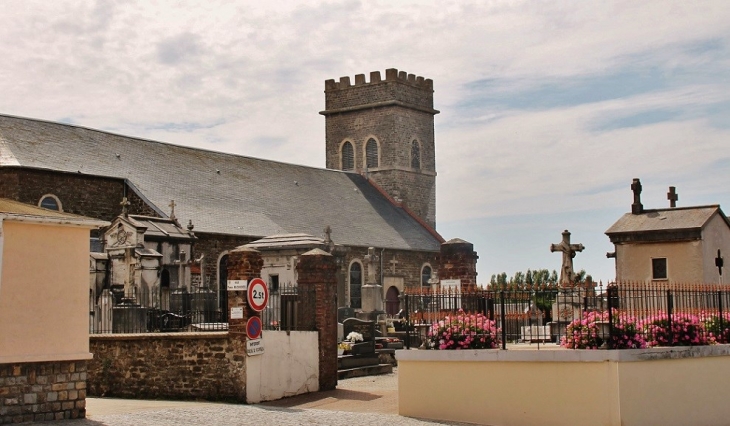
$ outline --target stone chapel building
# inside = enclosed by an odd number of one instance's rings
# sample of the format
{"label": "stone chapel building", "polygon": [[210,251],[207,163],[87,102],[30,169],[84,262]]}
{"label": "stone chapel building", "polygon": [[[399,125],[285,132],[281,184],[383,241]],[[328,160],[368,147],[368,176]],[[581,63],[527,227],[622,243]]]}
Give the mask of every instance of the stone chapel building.
{"label": "stone chapel building", "polygon": [[[73,125],[0,114],[0,197],[112,222],[124,209],[137,220],[172,219],[194,233],[194,242],[187,259],[205,259],[198,285],[217,292],[220,307],[224,310],[227,253],[234,248],[269,236],[297,234],[330,240],[343,248],[341,259],[341,303],[357,308],[361,307],[360,290],[372,267],[391,309],[397,309],[396,298],[406,287],[425,286],[438,268],[438,255],[443,238],[435,231],[435,153],[434,126],[433,81],[390,68],[382,79],[380,72],[371,72],[369,83],[361,73],[351,85],[349,77],[325,81],[325,139],[326,169],[283,163],[141,139]],[[91,233],[92,251],[100,251],[102,231]],[[370,247],[374,248],[377,260],[364,261]]]}

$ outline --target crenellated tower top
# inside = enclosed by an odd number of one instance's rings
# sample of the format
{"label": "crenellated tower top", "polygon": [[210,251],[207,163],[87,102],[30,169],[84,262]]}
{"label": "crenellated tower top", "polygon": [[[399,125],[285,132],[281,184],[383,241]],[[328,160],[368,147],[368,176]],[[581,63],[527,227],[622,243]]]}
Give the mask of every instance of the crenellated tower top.
{"label": "crenellated tower top", "polygon": [[326,117],[326,163],[328,168],[364,174],[397,201],[406,205],[430,226],[435,228],[435,161],[434,116],[440,112],[433,108],[433,80],[392,68],[386,70],[384,80],[379,71],[371,71],[369,83],[364,74],[356,74],[353,85],[349,76],[325,81],[325,110],[319,113]]}

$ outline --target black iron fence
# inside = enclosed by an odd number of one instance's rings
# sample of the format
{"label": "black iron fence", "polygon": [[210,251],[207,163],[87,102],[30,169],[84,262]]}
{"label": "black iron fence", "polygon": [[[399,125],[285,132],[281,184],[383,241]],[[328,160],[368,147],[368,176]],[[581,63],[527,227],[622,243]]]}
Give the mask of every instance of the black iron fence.
{"label": "black iron fence", "polygon": [[261,313],[261,317],[264,330],[303,331],[309,331],[316,330],[316,326],[314,321],[315,303],[315,289],[312,287],[300,287],[290,284],[281,286],[270,294],[269,300],[267,306]]}
{"label": "black iron fence", "polygon": [[716,285],[689,285],[651,282],[647,283],[625,283],[587,288],[551,289],[542,288],[499,290],[480,290],[469,292],[423,290],[404,294],[404,314],[407,334],[406,342],[426,348],[439,348],[443,349],[492,346],[505,349],[507,343],[553,343],[575,349],[621,349],[660,346],[699,345],[730,342],[730,288]]}
{"label": "black iron fence", "polygon": [[219,306],[217,293],[212,290],[201,288],[190,291],[183,289],[149,291],[133,288],[125,289],[105,289],[100,295],[90,302],[90,334],[119,333],[135,333],[193,331],[223,331],[228,329],[228,322],[222,319],[224,312]]}
{"label": "black iron fence", "polygon": [[[90,299],[89,330],[91,334],[124,333],[144,333],[193,331],[228,331],[228,312],[227,299],[222,300],[219,292],[205,288],[152,291],[131,288],[127,289],[106,289],[97,297]],[[270,292],[268,306],[260,313],[264,330],[314,330],[315,293],[313,288],[299,288],[295,285],[287,285]]]}

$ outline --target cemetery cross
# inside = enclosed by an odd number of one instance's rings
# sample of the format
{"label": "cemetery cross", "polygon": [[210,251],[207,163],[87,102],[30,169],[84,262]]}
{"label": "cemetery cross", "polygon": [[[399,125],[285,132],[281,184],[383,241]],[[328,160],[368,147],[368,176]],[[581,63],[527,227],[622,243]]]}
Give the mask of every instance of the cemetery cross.
{"label": "cemetery cross", "polygon": [[562,233],[563,239],[559,244],[551,244],[550,251],[554,252],[558,251],[562,252],[562,264],[560,278],[560,286],[564,288],[572,286],[575,274],[573,268],[573,259],[577,252],[583,251],[585,247],[581,244],[570,244],[570,237],[571,233],[567,230]]}

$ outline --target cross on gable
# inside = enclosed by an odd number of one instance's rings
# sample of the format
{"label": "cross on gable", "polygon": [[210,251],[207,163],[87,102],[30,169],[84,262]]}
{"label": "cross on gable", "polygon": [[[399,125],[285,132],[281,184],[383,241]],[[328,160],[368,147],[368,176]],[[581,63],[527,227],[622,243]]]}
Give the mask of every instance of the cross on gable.
{"label": "cross on gable", "polygon": [[169,206],[171,209],[170,219],[175,219],[175,212],[174,210],[177,204],[173,201],[175,200],[171,200],[171,202],[169,205]]}
{"label": "cross on gable", "polygon": [[389,261],[392,267],[392,273],[395,274],[396,270],[396,266],[399,262],[397,261],[395,257]]}
{"label": "cross on gable", "polygon": [[678,199],[678,194],[676,193],[676,189],[673,185],[669,187],[669,191],[667,194],[667,198],[670,202],[670,207],[672,208],[676,207],[676,202]]}
{"label": "cross on gable", "polygon": [[328,225],[327,225],[324,230],[325,236],[325,242],[328,243],[332,241],[331,238],[331,234],[332,230],[330,226]]}
{"label": "cross on gable", "polygon": [[715,257],[715,264],[718,269],[719,275],[722,276],[722,269],[724,262],[722,255],[721,257],[721,252],[718,248],[717,257],[716,259]]}

